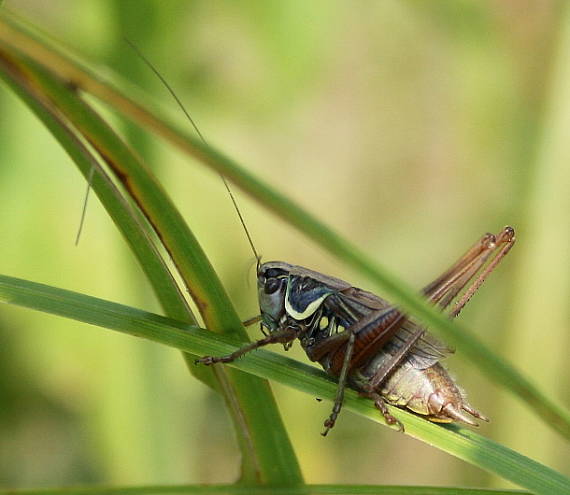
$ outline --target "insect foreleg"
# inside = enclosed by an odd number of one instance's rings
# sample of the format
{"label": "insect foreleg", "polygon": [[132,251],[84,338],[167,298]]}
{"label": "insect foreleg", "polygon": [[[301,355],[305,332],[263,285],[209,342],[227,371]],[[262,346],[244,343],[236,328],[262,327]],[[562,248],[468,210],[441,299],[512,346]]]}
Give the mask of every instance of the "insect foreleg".
{"label": "insect foreleg", "polygon": [[205,356],[199,359],[195,360],[196,364],[201,363],[199,364],[211,365],[217,363],[227,363],[235,360],[245,354],[260,347],[270,344],[277,343],[287,343],[293,341],[297,336],[297,332],[291,328],[287,328],[282,330],[278,330],[270,333],[264,338],[248,344],[228,355],[224,356]]}
{"label": "insect foreleg", "polygon": [[355,340],[355,332],[350,332],[347,343],[345,353],[343,365],[339,377],[337,391],[332,411],[329,417],[324,423],[325,429],[322,433],[323,436],[326,436],[328,432],[334,425],[342,407],[347,378]]}

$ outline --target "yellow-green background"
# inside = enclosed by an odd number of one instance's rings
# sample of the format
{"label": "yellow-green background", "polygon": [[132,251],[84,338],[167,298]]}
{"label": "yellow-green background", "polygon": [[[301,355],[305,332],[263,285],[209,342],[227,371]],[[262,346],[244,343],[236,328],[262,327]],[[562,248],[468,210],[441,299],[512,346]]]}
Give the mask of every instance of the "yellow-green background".
{"label": "yellow-green background", "polygon": [[[209,141],[288,194],[356,242],[403,279],[419,287],[437,275],[479,235],[511,223],[518,231],[518,245],[462,314],[463,322],[560,402],[569,405],[570,185],[570,117],[570,78],[566,76],[567,2],[544,1],[280,1],[6,0],[6,4],[90,59],[106,65],[175,109],[161,85],[122,40],[125,35],[136,43],[174,86]],[[234,481],[239,458],[222,401],[188,373],[178,352],[51,316],[5,306],[0,307],[0,488],[88,483],[139,484]],[[4,86],[0,92],[0,272],[159,311],[139,268],[95,197],[91,197],[82,242],[74,245],[86,183],[52,138]],[[482,472],[428,446],[346,412],[327,439],[318,434],[331,405],[277,385],[273,388],[308,482],[507,486]],[[171,193],[209,255],[244,319],[257,313],[252,276],[253,258],[219,178],[145,135],[116,122]],[[449,365],[475,405],[493,419],[480,432],[570,475],[570,447],[521,405],[460,359],[452,358]],[[257,246],[266,259],[281,259],[366,285],[348,270],[242,195],[238,196]]]}

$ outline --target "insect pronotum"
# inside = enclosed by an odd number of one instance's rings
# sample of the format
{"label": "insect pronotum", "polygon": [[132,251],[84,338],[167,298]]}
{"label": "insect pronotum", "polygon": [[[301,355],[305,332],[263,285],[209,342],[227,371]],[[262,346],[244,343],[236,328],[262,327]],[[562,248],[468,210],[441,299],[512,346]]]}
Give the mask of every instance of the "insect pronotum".
{"label": "insect pronotum", "polygon": [[[342,407],[345,388],[349,386],[359,391],[362,396],[372,399],[388,424],[397,426],[403,431],[403,425],[388,412],[387,403],[406,409],[431,421],[446,423],[457,421],[476,426],[475,418],[489,420],[469,404],[464,393],[439,362],[453,351],[429,334],[426,329],[386,300],[343,281],[309,269],[279,261],[261,263],[242,215],[226,180],[222,177],[257,261],[257,284],[260,315],[247,321],[246,326],[259,321],[265,337],[249,344],[226,356],[205,356],[195,362],[207,365],[231,362],[251,351],[268,344],[281,343],[287,351],[297,338],[310,360],[318,362],[326,372],[338,378],[337,392],[331,413],[324,423],[323,436],[333,427]],[[455,318],[515,243],[515,230],[508,226],[496,235],[486,233],[446,271],[422,290],[423,296],[443,310],[456,301],[447,315]],[[133,43],[126,41],[158,77],[177,102],[202,140],[203,136],[175,93],[163,77]]]}

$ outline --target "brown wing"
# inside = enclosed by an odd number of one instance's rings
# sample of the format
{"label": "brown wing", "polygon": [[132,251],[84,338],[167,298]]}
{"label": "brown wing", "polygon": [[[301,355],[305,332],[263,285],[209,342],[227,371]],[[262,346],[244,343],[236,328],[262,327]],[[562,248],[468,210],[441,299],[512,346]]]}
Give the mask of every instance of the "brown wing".
{"label": "brown wing", "polygon": [[[371,293],[354,287],[350,287],[335,295],[332,302],[343,308],[345,313],[352,311],[355,317],[345,331],[332,337],[326,346],[326,351],[334,354],[331,360],[331,372],[340,371],[344,357],[346,338],[350,332],[356,332],[356,338],[350,368],[354,369],[364,363],[371,357],[387,346],[387,352],[394,353],[407,341],[418,328],[417,324],[412,321],[387,301]],[[418,341],[406,357],[411,365],[419,369],[424,369],[434,364],[454,351],[426,332]]]}

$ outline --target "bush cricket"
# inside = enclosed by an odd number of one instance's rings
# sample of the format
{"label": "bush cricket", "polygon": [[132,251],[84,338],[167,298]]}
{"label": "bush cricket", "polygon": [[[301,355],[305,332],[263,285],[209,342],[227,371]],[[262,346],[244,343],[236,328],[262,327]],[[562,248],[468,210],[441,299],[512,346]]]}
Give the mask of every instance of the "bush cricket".
{"label": "bush cricket", "polygon": [[[207,365],[230,362],[255,349],[272,343],[281,343],[287,351],[297,338],[310,360],[318,362],[326,372],[338,378],[338,388],[332,411],[324,423],[323,436],[334,426],[342,406],[345,387],[350,386],[374,401],[387,423],[403,429],[403,425],[389,413],[386,403],[407,409],[432,421],[446,423],[457,421],[476,426],[474,418],[489,420],[468,403],[465,395],[439,361],[453,351],[427,333],[425,329],[387,301],[369,292],[359,289],[344,281],[301,267],[278,261],[257,264],[257,282],[260,316],[247,322],[259,321],[266,337],[246,345],[228,356],[206,356],[196,361]],[[458,297],[448,316],[455,318],[492,271],[514,245],[515,233],[513,227],[506,227],[496,235],[485,234],[445,272],[422,290],[424,297],[444,310]]]}
{"label": "bush cricket", "polygon": [[[354,387],[362,396],[372,399],[388,424],[403,430],[403,425],[388,412],[387,403],[406,409],[434,422],[448,423],[456,421],[477,426],[473,418],[489,420],[469,404],[464,393],[439,361],[454,351],[427,333],[426,329],[389,302],[374,294],[355,287],[344,281],[309,269],[279,261],[262,263],[240,210],[227,181],[221,176],[257,261],[257,286],[260,315],[243,323],[247,325],[259,322],[264,338],[248,344],[227,356],[205,356],[195,361],[207,365],[232,362],[247,353],[265,345],[279,343],[287,350],[298,340],[311,361],[317,361],[327,373],[338,378],[337,392],[331,413],[324,423],[323,437],[333,427],[341,410],[346,386]],[[515,230],[508,226],[496,235],[486,233],[444,273],[421,290],[428,301],[445,310],[456,300],[447,316],[454,319],[515,243]],[[178,104],[201,139],[205,141],[197,126],[167,81],[132,42],[125,40],[156,75]]]}

